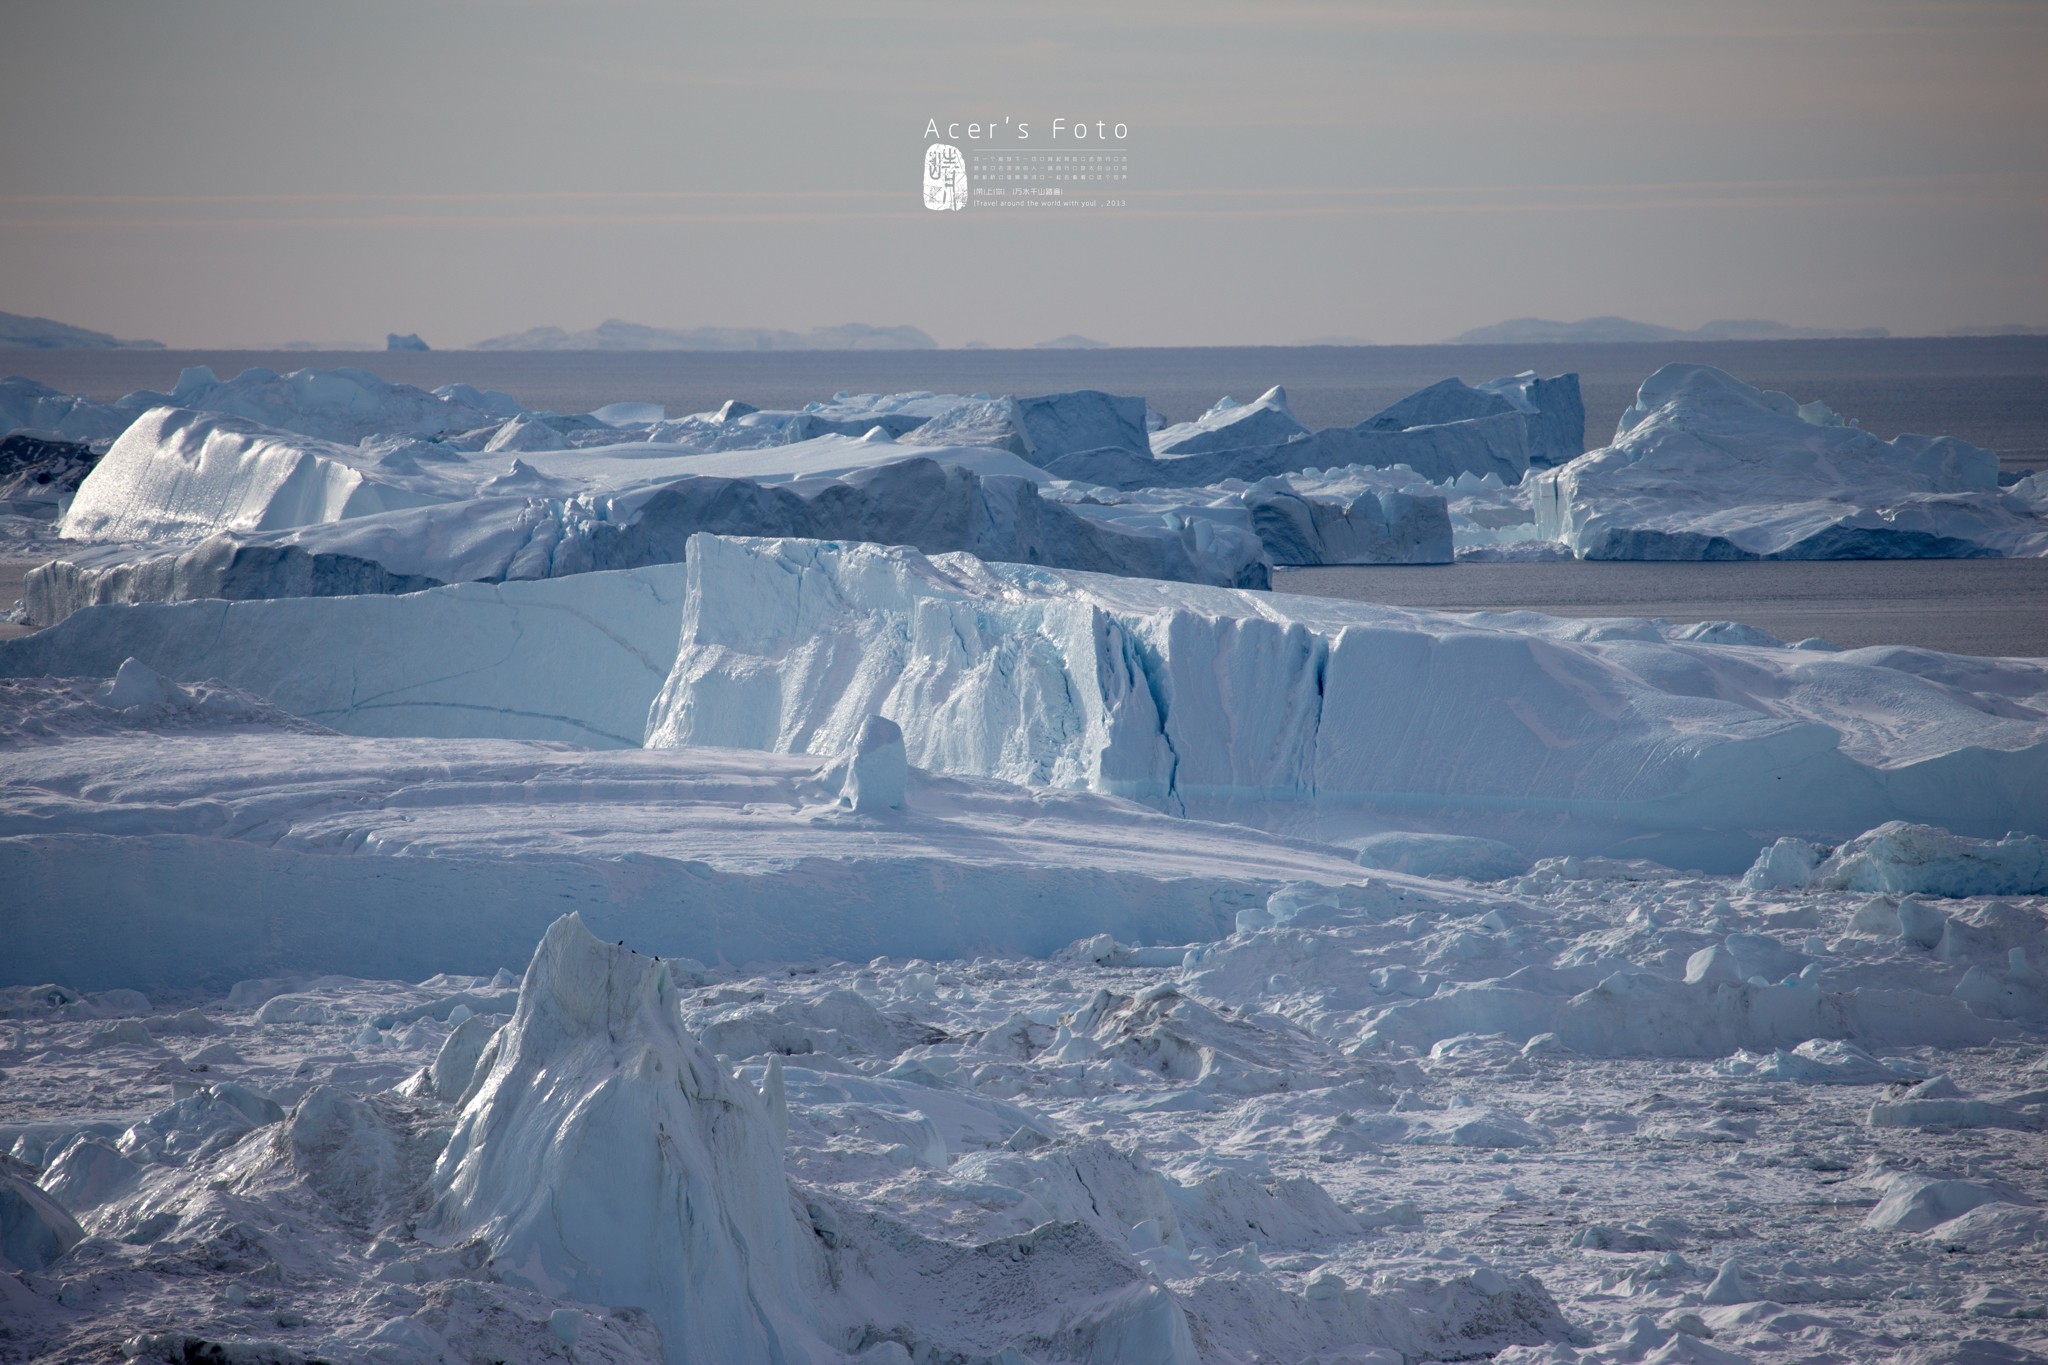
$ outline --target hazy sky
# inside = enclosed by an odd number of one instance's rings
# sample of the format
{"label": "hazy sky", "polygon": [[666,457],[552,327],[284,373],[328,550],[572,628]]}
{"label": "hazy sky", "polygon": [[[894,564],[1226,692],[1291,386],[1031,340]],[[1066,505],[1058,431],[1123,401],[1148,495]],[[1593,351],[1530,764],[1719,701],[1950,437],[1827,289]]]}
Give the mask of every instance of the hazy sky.
{"label": "hazy sky", "polygon": [[[1387,342],[1434,340],[1506,317],[1618,314],[1680,326],[1731,316],[1918,332],[1978,323],[2048,322],[2048,5],[2034,0],[1768,0],[1337,4],[1019,0],[612,3],[15,0],[0,20],[11,58],[0,95],[0,308],[188,346],[358,339],[416,330],[441,347],[546,323],[580,329],[610,316],[665,326],[914,323],[946,343],[1026,344],[1073,331],[1123,344],[1283,343],[1336,334]],[[1131,207],[1118,211],[928,213],[918,191],[927,119],[1028,120],[1043,151],[1053,117],[1127,124]]]}

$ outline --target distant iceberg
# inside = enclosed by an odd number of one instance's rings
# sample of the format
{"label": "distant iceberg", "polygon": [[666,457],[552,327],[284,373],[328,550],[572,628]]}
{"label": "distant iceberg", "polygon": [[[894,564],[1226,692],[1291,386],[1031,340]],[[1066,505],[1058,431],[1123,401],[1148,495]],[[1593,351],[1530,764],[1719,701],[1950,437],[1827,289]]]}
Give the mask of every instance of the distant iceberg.
{"label": "distant iceberg", "polygon": [[134,415],[115,406],[64,393],[32,379],[14,376],[0,380],[0,437],[20,430],[46,437],[90,443],[109,442],[120,435]]}
{"label": "distant iceberg", "polygon": [[1584,412],[1576,374],[1543,379],[1527,373],[1473,387],[1454,379],[1428,387],[1356,425],[1310,431],[1291,411],[1284,388],[1275,387],[1247,405],[1225,398],[1199,418],[1153,431],[1146,452],[1120,448],[1070,453],[1041,463],[1053,475],[1125,490],[1150,487],[1199,487],[1237,478],[1249,482],[1311,468],[1406,466],[1428,480],[1445,483],[1467,474],[1517,483],[1530,467],[1567,462],[1583,451]]}
{"label": "distant iceberg", "polygon": [[1532,510],[1539,535],[1565,543],[1581,559],[1702,560],[2034,556],[2048,554],[2048,507],[2030,485],[2000,489],[1996,454],[1953,438],[1904,435],[1887,442],[1846,424],[1819,403],[1802,407],[1785,394],[1760,391],[1711,366],[1675,363],[1647,378],[1608,447],[1531,477]]}

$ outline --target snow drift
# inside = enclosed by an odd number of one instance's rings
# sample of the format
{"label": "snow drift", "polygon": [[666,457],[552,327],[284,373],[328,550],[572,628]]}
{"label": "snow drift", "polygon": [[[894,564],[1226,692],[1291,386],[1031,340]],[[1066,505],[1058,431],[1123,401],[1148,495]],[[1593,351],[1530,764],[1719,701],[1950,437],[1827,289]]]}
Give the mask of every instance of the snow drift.
{"label": "snow drift", "polygon": [[650,746],[715,744],[793,752],[840,752],[869,713],[898,721],[915,766],[1104,791],[1190,811],[1247,807],[1262,819],[1303,820],[1327,837],[1368,817],[1437,820],[1489,835],[1503,822],[1542,844],[1587,851],[1643,836],[1679,865],[1744,867],[1768,838],[1802,831],[1842,838],[1890,819],[1937,820],[1962,834],[2048,826],[2048,813],[2032,795],[2048,783],[2048,663],[1967,659],[1898,648],[1826,653],[1714,643],[1715,629],[1635,621],[1575,622],[1524,614],[1455,616],[1314,599],[1290,599],[921,555],[905,549],[702,537],[692,541],[680,651],[649,722]]}
{"label": "snow drift", "polygon": [[1998,457],[1954,438],[1902,435],[1888,443],[1846,424],[1818,403],[1802,407],[1784,394],[1760,391],[1709,365],[1668,364],[1645,381],[1609,447],[1532,477],[1535,522],[1541,537],[1565,542],[1579,558],[1700,560],[1955,557],[2048,554],[2048,506],[1998,486]]}

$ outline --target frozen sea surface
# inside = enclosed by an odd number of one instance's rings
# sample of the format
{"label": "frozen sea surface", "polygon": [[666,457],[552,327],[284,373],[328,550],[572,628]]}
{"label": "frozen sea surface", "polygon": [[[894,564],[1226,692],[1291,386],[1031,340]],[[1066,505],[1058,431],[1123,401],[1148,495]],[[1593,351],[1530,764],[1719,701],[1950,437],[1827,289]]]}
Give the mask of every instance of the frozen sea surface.
{"label": "frozen sea surface", "polygon": [[1903,645],[1994,657],[2048,657],[2048,559],[1790,562],[1632,562],[1462,563],[1450,566],[1328,567],[1275,572],[1275,591],[1453,611],[1526,609],[1563,617],[1662,617],[1677,623],[1733,619],[1790,641],[1818,637],[1844,648]]}

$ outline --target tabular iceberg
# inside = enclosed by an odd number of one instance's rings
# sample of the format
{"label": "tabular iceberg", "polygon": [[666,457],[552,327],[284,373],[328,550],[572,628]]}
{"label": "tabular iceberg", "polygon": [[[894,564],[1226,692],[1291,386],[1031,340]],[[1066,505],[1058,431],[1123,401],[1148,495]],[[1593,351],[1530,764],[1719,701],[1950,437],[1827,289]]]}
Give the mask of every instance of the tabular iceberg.
{"label": "tabular iceberg", "polygon": [[1760,391],[1709,365],[1673,364],[1647,378],[1608,447],[1531,478],[1536,527],[1543,538],[1562,541],[1580,558],[1700,560],[2030,556],[2048,555],[2048,506],[2028,491],[2000,490],[1996,455],[1953,438],[1902,435],[1888,443],[1846,424],[1818,403],[1802,407],[1782,393]]}
{"label": "tabular iceberg", "polygon": [[1740,644],[1713,644],[1716,629],[1636,621],[1572,622],[1523,613],[1461,616],[1100,577],[869,546],[705,538],[692,540],[680,653],[650,719],[649,746],[715,744],[793,752],[838,753],[869,713],[897,720],[916,766],[1122,794],[1186,811],[1231,811],[1332,836],[1382,819],[1421,820],[1567,852],[1636,846],[1677,864],[1742,869],[1769,837],[1805,831],[1837,840],[1891,819],[1932,820],[1969,835],[2048,826],[2048,813],[2032,795],[2048,785],[2048,662],[1975,660],[1899,648],[1823,654],[1754,646],[1755,632],[1728,631]]}

